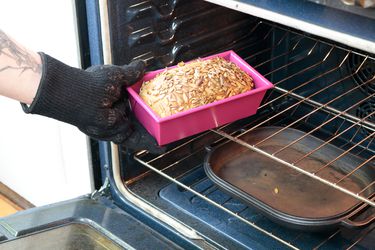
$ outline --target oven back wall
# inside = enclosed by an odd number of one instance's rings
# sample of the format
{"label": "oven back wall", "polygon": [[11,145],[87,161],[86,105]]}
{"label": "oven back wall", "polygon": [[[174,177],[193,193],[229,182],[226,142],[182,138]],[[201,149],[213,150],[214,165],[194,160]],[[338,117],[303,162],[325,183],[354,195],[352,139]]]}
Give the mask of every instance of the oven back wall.
{"label": "oven back wall", "polygon": [[[7,185],[35,205],[42,205],[79,196],[91,192],[91,184],[86,136],[74,127],[51,119],[34,115],[28,115],[24,114],[19,103],[0,96],[0,181]],[[80,66],[74,11],[74,1],[67,1],[63,0],[53,1],[44,0],[26,1],[19,0],[11,1],[0,0],[0,28],[26,46],[37,51],[43,51],[68,64],[76,67]]]}

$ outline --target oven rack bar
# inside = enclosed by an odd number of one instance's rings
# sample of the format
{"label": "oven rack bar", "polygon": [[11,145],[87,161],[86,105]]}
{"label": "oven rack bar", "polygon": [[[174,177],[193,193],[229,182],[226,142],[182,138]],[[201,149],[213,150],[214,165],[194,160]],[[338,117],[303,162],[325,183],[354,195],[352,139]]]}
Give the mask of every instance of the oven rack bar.
{"label": "oven rack bar", "polygon": [[[350,245],[345,248],[342,248],[348,250],[353,249],[354,245],[355,246],[368,236],[374,229],[375,231],[375,227],[365,230],[365,232],[360,233],[359,237],[353,241]],[[338,229],[330,235],[325,239],[318,244],[313,248],[312,248],[313,250],[317,250],[321,248],[331,240],[333,239],[341,233],[341,229]]]}
{"label": "oven rack bar", "polygon": [[358,239],[345,249],[348,250],[353,249],[353,247],[357,245],[359,243],[368,235],[372,232],[375,228],[371,228],[373,229],[367,231],[366,233],[361,235]]}

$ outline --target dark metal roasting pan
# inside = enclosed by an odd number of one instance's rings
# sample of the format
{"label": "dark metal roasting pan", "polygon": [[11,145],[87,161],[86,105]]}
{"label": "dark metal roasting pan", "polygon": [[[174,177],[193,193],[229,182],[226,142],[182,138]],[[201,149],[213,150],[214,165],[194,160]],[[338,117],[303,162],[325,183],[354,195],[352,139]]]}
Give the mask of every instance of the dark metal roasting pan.
{"label": "dark metal roasting pan", "polygon": [[[341,226],[352,228],[361,228],[370,224],[375,220],[373,208],[359,200],[329,185],[304,174],[269,157],[263,155],[233,141],[230,141],[220,146],[210,149],[205,160],[204,169],[209,178],[223,190],[232,196],[238,198],[250,206],[254,207],[274,221],[291,228],[307,231],[321,231],[334,230]],[[356,192],[364,197],[375,198],[370,196],[374,193],[374,185],[362,191],[366,187],[375,179],[375,166],[373,162],[363,163],[362,159],[354,155],[347,153],[333,162],[331,161],[341,155],[344,151],[333,145],[328,143],[313,153],[307,154],[322,145],[324,141],[296,129],[277,127],[265,127],[255,129],[238,138],[252,146],[271,135],[274,135],[257,146],[257,147],[271,154],[285,147],[285,149],[275,154],[277,158],[289,162],[295,162],[299,159],[304,158],[296,163],[298,167],[311,173],[315,173],[331,183],[335,183],[342,188]],[[359,219],[353,219],[355,215],[365,210],[370,210],[369,216]],[[349,175],[357,166],[361,166],[358,170]]]}

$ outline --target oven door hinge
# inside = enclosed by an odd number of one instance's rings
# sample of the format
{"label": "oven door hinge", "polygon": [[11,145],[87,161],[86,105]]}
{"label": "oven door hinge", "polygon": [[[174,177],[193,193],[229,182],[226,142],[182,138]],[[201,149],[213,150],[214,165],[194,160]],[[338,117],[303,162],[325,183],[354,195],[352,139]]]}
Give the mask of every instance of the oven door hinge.
{"label": "oven door hinge", "polygon": [[108,177],[106,177],[104,182],[102,186],[98,189],[100,190],[95,190],[91,193],[90,198],[96,200],[100,197],[104,197],[102,196],[109,197],[110,195],[110,182]]}

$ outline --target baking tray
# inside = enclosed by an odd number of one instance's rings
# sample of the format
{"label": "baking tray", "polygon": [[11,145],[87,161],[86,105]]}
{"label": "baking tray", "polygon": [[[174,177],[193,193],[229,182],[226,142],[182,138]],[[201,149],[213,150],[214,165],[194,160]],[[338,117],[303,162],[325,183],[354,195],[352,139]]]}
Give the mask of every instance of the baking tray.
{"label": "baking tray", "polygon": [[[205,60],[215,57],[221,57],[234,63],[253,78],[255,86],[254,89],[241,94],[208,104],[162,118],[155,113],[142,99],[139,95],[140,88],[143,82],[150,80],[166,69],[162,69],[146,73],[142,80],[128,88],[129,98],[132,109],[138,119],[152,136],[155,138],[159,145],[167,144],[227,123],[255,114],[267,90],[273,87],[271,83],[243,60],[234,51],[228,51],[217,54],[200,59]],[[172,66],[167,69],[174,68],[177,66]]]}
{"label": "baking tray", "polygon": [[[241,200],[250,206],[254,207],[274,221],[288,227],[306,231],[323,231],[336,229],[340,226],[352,228],[359,228],[368,225],[375,219],[374,212],[361,221],[350,220],[353,216],[368,207],[364,203],[342,192],[258,153],[232,141],[216,148],[210,149],[205,160],[204,169],[209,178],[224,191]],[[320,176],[330,181],[335,182],[361,164],[363,160],[354,155],[348,153],[320,172]],[[344,152],[329,143],[297,164],[301,168],[310,172],[319,169]],[[357,193],[375,180],[375,168],[373,162],[363,166],[338,184]],[[311,135],[307,136],[276,155],[287,162],[293,162],[325,142]],[[259,148],[271,154],[281,148],[306,134],[296,129],[287,128],[259,145]],[[239,138],[252,145],[279,131],[283,127],[264,127],[253,130]],[[361,195],[368,197],[374,194],[375,187],[371,186]]]}

